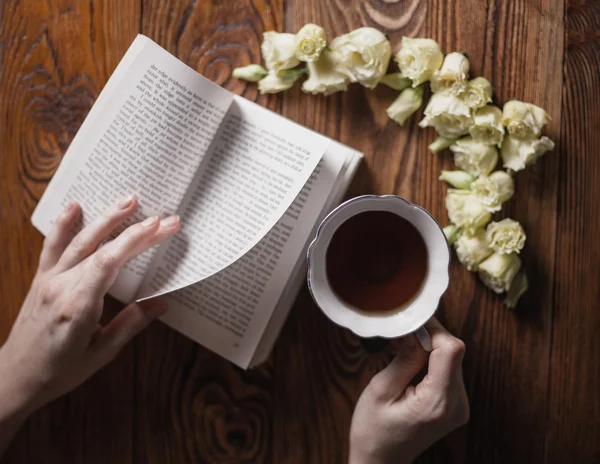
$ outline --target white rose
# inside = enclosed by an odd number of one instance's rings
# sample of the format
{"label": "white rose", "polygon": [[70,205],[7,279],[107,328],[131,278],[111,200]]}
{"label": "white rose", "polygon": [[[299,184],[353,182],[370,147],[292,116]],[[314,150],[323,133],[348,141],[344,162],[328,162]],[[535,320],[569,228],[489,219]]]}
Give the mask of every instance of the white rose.
{"label": "white rose", "polygon": [[260,80],[265,77],[269,73],[266,69],[261,66],[257,64],[252,64],[247,66],[235,68],[232,73],[233,77],[241,79],[252,82],[256,82]]}
{"label": "white rose", "polygon": [[449,218],[451,222],[462,229],[464,233],[471,235],[475,230],[486,225],[491,219],[491,213],[485,207],[478,198],[475,197],[469,190],[449,189],[446,198],[446,206]]}
{"label": "white rose", "polygon": [[553,150],[555,146],[553,141],[544,135],[539,139],[522,139],[509,135],[504,140],[501,149],[501,155],[503,162],[503,166],[514,171],[524,170],[526,166],[533,163],[546,152]]}
{"label": "white rose", "polygon": [[327,45],[326,41],[325,30],[320,26],[313,24],[305,24],[295,36],[295,45],[296,49],[295,54],[300,61],[307,62],[312,62],[318,59],[322,51]]}
{"label": "white rose", "polygon": [[334,39],[330,46],[331,50],[340,54],[340,67],[339,71],[345,74],[351,82],[357,82],[368,88],[375,88],[388,69],[391,56],[391,47],[390,43],[384,34],[376,29],[368,27],[363,27],[338,37]]}
{"label": "white rose", "polygon": [[471,184],[475,181],[475,177],[468,173],[463,171],[458,170],[454,171],[449,171],[443,170],[440,175],[439,179],[448,183],[454,187],[458,189],[467,189],[467,190],[471,188]]}
{"label": "white rose", "polygon": [[545,124],[551,120],[550,116],[541,108],[537,106],[519,101],[514,100],[506,103],[503,108],[503,113],[502,124],[506,127],[509,134],[524,139],[539,137],[542,129]]}
{"label": "white rose", "polygon": [[503,203],[509,200],[514,194],[514,182],[511,175],[503,171],[496,171],[489,175],[481,175],[471,186],[473,193],[485,206],[488,211],[493,212],[500,211]]}
{"label": "white rose", "polygon": [[519,253],[524,246],[526,239],[526,235],[524,230],[520,223],[512,219],[504,219],[497,222],[493,222],[488,225],[486,231],[487,237],[490,242],[491,248],[495,251],[502,254]]}
{"label": "white rose", "polygon": [[508,290],[515,276],[521,268],[521,261],[517,254],[507,254],[493,253],[490,257],[483,261],[479,266],[479,276],[485,285],[497,293],[502,293]]}
{"label": "white rose", "polygon": [[468,133],[468,128],[472,123],[471,110],[462,100],[455,96],[442,93],[438,93],[432,95],[424,112],[425,117],[419,124],[420,127],[434,127],[439,135],[449,138],[458,137]]}
{"label": "white rose", "polygon": [[294,68],[301,62],[296,56],[296,52],[295,35],[287,33],[279,33],[272,31],[263,33],[263,41],[261,45],[261,52],[266,66],[269,71],[272,71],[276,74],[282,70]]}
{"label": "white rose", "polygon": [[466,267],[469,271],[476,272],[479,268],[479,264],[492,254],[493,252],[489,245],[489,241],[483,228],[479,228],[470,236],[466,234],[461,234],[454,244],[458,258],[462,265]]}
{"label": "white rose", "polygon": [[457,96],[467,89],[467,78],[470,66],[467,58],[462,53],[456,52],[452,52],[446,56],[440,70],[435,71],[431,79],[431,86],[432,92],[440,92],[445,91]]}
{"label": "white rose", "polygon": [[504,129],[501,122],[502,118],[502,111],[497,106],[488,105],[474,111],[473,116],[473,123],[469,128],[469,133],[475,141],[491,145],[497,145],[499,148],[504,138]]}
{"label": "white rose", "polygon": [[302,90],[307,93],[329,95],[336,92],[347,90],[349,81],[347,76],[338,71],[338,62],[339,56],[335,53],[331,52],[326,49],[322,53],[320,57],[317,61],[307,63],[308,79],[303,83]]}
{"label": "white rose", "polygon": [[481,108],[491,102],[493,90],[489,81],[482,77],[478,77],[469,81],[464,91],[460,96],[470,108],[475,109]]}
{"label": "white rose", "polygon": [[258,88],[261,94],[272,93],[277,93],[288,89],[292,87],[297,79],[306,71],[303,69],[294,70],[282,70],[277,74],[273,72],[269,72],[267,76],[261,79],[258,83]]}
{"label": "white rose", "polygon": [[498,162],[498,150],[494,147],[475,141],[469,136],[460,139],[450,146],[450,150],[454,153],[454,161],[456,166],[476,177],[488,174],[492,172]]}
{"label": "white rose", "polygon": [[388,116],[401,126],[403,125],[405,121],[417,111],[421,107],[423,99],[423,90],[422,86],[415,88],[408,88],[402,91],[399,95],[386,110]]}
{"label": "white rose", "polygon": [[429,80],[432,76],[442,65],[444,57],[437,42],[431,39],[403,37],[401,47],[396,55],[395,59],[399,66],[401,72],[404,77],[411,79],[415,87]]}

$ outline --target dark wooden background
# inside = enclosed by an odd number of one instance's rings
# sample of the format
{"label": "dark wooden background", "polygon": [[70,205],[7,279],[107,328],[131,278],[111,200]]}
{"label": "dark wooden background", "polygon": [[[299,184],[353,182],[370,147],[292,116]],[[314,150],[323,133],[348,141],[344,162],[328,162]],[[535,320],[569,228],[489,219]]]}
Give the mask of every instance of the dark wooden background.
{"label": "dark wooden background", "polygon": [[[372,92],[355,85],[347,93],[326,98],[303,95],[297,87],[284,95],[259,97],[255,87],[229,77],[234,67],[260,61],[261,32],[268,30],[296,32],[305,22],[321,23],[332,37],[366,24],[386,31],[396,51],[403,35],[433,37],[447,51],[466,51],[474,75],[483,75],[493,82],[498,102],[519,98],[543,106],[554,118],[546,130],[558,146],[535,166],[518,175],[517,194],[505,211],[523,223],[529,235],[524,259],[533,285],[516,315],[504,309],[500,300],[457,264],[451,268],[452,281],[439,312],[441,320],[468,345],[463,370],[472,408],[472,422],[430,449],[418,462],[555,462],[600,463],[600,63],[600,2],[591,0],[330,0],[141,1],[3,0],[0,7],[0,341],[6,337],[32,279],[42,239],[28,221],[34,207],[102,87],[137,33],[143,32],[213,81],[366,153],[366,162],[350,193],[396,193],[422,205],[446,224],[439,171],[452,166],[450,155],[429,154],[426,147],[435,134],[417,129],[417,118],[401,129],[387,118],[385,110],[395,93],[382,88]],[[136,339],[115,361],[80,388],[35,414],[16,438],[5,459],[9,463],[344,463],[347,457],[349,423],[355,401],[371,376],[389,360],[394,348],[384,341],[363,341],[326,321],[303,289],[268,364],[245,373],[158,323]]]}

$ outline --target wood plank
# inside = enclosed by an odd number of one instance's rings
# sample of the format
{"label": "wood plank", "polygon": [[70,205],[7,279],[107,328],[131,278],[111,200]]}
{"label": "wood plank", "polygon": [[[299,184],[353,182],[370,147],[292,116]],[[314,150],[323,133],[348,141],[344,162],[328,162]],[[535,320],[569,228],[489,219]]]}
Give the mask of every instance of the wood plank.
{"label": "wood plank", "polygon": [[565,462],[600,463],[600,447],[598,443],[598,431],[600,427],[600,337],[600,312],[597,307],[600,296],[600,215],[600,113],[600,3],[591,1],[568,2],[566,21],[567,46],[565,56],[561,134],[563,150],[560,159],[557,213],[559,218],[557,233],[552,344],[546,429],[546,460],[553,463]]}
{"label": "wood plank", "polygon": [[[31,226],[29,219],[35,205],[99,92],[137,32],[140,6],[137,1],[119,1],[91,3],[83,2],[49,1],[26,2],[10,1],[2,2],[2,65],[0,71],[0,170],[2,177],[0,184],[0,242],[3,248],[0,260],[3,271],[0,287],[3,305],[0,315],[0,338],[4,340],[25,296],[34,273],[43,237]],[[132,462],[131,427],[133,419],[133,348],[129,347],[109,366],[79,389],[44,408],[32,417],[13,442],[4,462],[86,462],[90,463]],[[113,302],[109,310],[116,310]]]}
{"label": "wood plank", "polygon": [[[449,456],[456,461],[483,462],[540,461],[544,454],[544,428],[551,324],[553,253],[555,245],[557,157],[549,157],[519,176],[517,199],[510,204],[507,212],[524,223],[530,238],[524,260],[531,271],[533,284],[519,317],[507,312],[500,301],[459,265],[453,265],[451,288],[442,303],[440,315],[452,332],[466,340],[468,352],[465,361],[465,376],[473,405],[472,420],[468,430],[458,431],[436,446],[422,458],[422,462],[448,462]],[[306,22],[317,21],[333,36],[363,25],[378,27],[386,32],[396,51],[403,35],[433,37],[445,51],[462,50],[470,57],[473,75],[486,75],[494,84],[499,102],[517,98],[536,103],[547,109],[555,118],[548,131],[556,140],[561,114],[561,75],[551,72],[561,66],[563,42],[561,2],[512,2],[446,1],[381,3],[350,1],[343,4],[291,0],[287,9],[286,30],[294,32]],[[450,155],[431,156],[425,147],[434,137],[432,131],[419,131],[416,125],[417,118],[401,129],[386,119],[384,110],[395,94],[381,88],[372,93],[355,85],[347,94],[328,98],[305,96],[297,89],[284,96],[284,114],[318,131],[325,133],[366,153],[366,166],[351,193],[397,193],[428,208],[441,223],[447,223],[443,202],[444,188],[437,180],[440,170],[453,167]],[[354,402],[368,379],[383,363],[381,353],[371,354],[351,335],[331,326],[319,327],[324,322],[309,301],[310,311],[303,302],[297,305],[277,349],[289,353],[281,356],[282,363],[293,355],[306,359],[294,375],[302,390],[310,391],[316,382],[328,401],[315,412],[311,423],[324,422],[328,427],[315,433],[303,419],[305,408],[287,412],[287,426],[302,437],[293,449],[299,461],[310,462],[310,450],[301,445],[324,436],[328,447],[320,458],[342,463],[345,451],[348,422]],[[315,379],[312,359],[324,359],[331,368]],[[329,426],[334,410],[338,418],[336,427]],[[341,339],[349,353],[340,353]],[[328,449],[336,439],[339,444],[335,450]],[[538,85],[543,75],[545,87]]]}
{"label": "wood plank", "polygon": [[[544,424],[547,398],[548,358],[550,343],[553,273],[557,215],[556,206],[559,149],[517,176],[517,193],[503,213],[520,221],[528,232],[528,242],[522,258],[531,278],[531,290],[523,300],[518,315],[507,312],[500,303],[500,299],[485,289],[464,269],[455,269],[453,276],[460,275],[462,280],[444,299],[444,314],[449,326],[455,328],[468,345],[464,368],[472,409],[472,417],[469,427],[466,455],[469,462],[542,462],[544,455]],[[448,3],[447,10],[431,16],[440,20],[434,30],[445,31],[446,41],[466,50],[472,62],[472,72],[486,76],[495,86],[495,97],[500,104],[515,98],[540,105],[552,115],[553,121],[545,131],[558,142],[561,114],[560,92],[562,87],[562,75],[553,71],[561,66],[563,43],[563,2],[516,2],[457,2],[455,11]]]}
{"label": "wood plank", "polygon": [[[252,463],[273,462],[270,457],[275,414],[273,407],[274,383],[268,366],[249,372],[244,372],[167,327],[156,325],[135,340],[136,359],[135,376],[132,386],[135,390],[134,462],[157,463],[201,462],[206,463]],[[197,71],[228,89],[274,110],[280,111],[281,99],[273,96],[259,96],[255,84],[247,84],[230,76],[235,67],[260,62],[260,45],[263,31],[282,28],[284,6],[282,1],[247,0],[232,2],[199,2],[148,0],[143,3],[141,32],[150,37]]]}
{"label": "wood plank", "polygon": [[[524,259],[534,283],[517,316],[505,311],[498,300],[457,264],[452,267],[453,283],[441,306],[442,320],[468,343],[465,373],[472,406],[472,423],[431,449],[419,462],[563,462],[572,457],[583,463],[600,460],[594,434],[600,424],[598,340],[594,339],[600,320],[594,304],[600,295],[598,241],[598,157],[599,51],[600,12],[594,2],[569,2],[567,10],[568,46],[562,86],[563,2],[547,0],[501,2],[465,0],[455,2],[403,0],[392,2],[243,1],[232,3],[179,1],[78,2],[57,0],[28,2],[6,1],[1,5],[0,128],[0,233],[2,277],[1,282],[0,340],[4,340],[23,300],[34,271],[42,239],[29,223],[31,211],[94,100],[138,30],[144,32],[199,71],[227,88],[368,153],[365,166],[351,192],[397,193],[426,207],[444,223],[443,188],[437,181],[439,171],[452,165],[449,155],[432,156],[425,151],[434,134],[417,130],[415,120],[402,130],[387,120],[384,110],[395,94],[385,88],[370,92],[355,85],[347,94],[326,98],[303,95],[297,88],[283,96],[259,97],[254,86],[229,78],[233,67],[258,61],[262,30],[296,31],[306,21],[320,22],[333,36],[367,24],[386,30],[396,49],[403,34],[434,37],[447,50],[466,50],[474,71],[493,80],[499,101],[518,98],[544,106],[554,118],[548,129],[559,148],[518,177],[518,194],[506,212],[524,223],[529,239]],[[303,290],[269,363],[246,374],[159,324],[139,337],[117,360],[76,391],[37,413],[15,440],[5,462],[278,462],[345,462],[348,426],[354,403],[369,378],[389,360],[394,348],[386,342],[360,340],[328,322]]]}
{"label": "wood plank", "polygon": [[[278,342],[273,362],[277,385],[284,385],[283,391],[298,392],[296,401],[290,402],[281,397],[275,409],[277,427],[273,436],[274,462],[296,463],[305,462],[347,462],[349,424],[355,402],[370,378],[389,361],[393,349],[390,342],[375,340],[361,340],[349,332],[334,325],[316,308],[305,288]],[[354,84],[347,93],[326,97],[302,94],[298,86],[283,96],[283,115],[362,151],[366,154],[365,164],[352,188],[352,194],[369,193],[398,193],[412,200],[417,199],[413,192],[414,182],[419,173],[419,137],[415,120],[401,130],[387,118],[385,110],[394,97],[394,92],[384,87],[371,91]],[[389,34],[393,44],[398,45],[402,33],[413,34],[420,30],[428,7],[422,2],[381,3],[352,1],[343,3],[291,0],[286,3],[286,31],[295,33],[304,23],[315,22],[326,28],[329,40],[362,25],[376,26]],[[397,179],[411,179],[405,183]]]}

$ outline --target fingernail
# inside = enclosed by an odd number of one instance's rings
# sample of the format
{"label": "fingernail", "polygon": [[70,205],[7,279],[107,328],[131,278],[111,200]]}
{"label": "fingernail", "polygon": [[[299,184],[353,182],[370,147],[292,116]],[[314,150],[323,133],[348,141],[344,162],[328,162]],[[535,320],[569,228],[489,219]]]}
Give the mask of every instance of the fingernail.
{"label": "fingernail", "polygon": [[160,222],[161,227],[170,227],[175,225],[180,222],[179,221],[180,219],[178,215],[173,215],[162,219]]}
{"label": "fingernail", "polygon": [[142,226],[149,227],[153,226],[158,220],[158,218],[157,216],[147,217],[144,221],[141,222]]}
{"label": "fingernail", "polygon": [[65,209],[65,212],[71,214],[69,213],[73,213],[78,205],[76,202],[72,201],[68,203]]}
{"label": "fingernail", "polygon": [[135,197],[134,195],[129,195],[129,196],[121,200],[117,203],[117,206],[121,209],[126,209],[132,205],[134,201]]}

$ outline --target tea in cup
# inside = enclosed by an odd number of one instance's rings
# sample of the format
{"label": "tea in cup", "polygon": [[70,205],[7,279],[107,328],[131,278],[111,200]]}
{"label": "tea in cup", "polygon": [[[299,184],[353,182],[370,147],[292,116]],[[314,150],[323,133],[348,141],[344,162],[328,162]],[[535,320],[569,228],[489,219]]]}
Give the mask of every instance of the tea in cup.
{"label": "tea in cup", "polygon": [[425,348],[431,351],[431,341],[423,325],[432,317],[449,282],[448,268],[450,259],[448,243],[440,226],[426,210],[395,195],[365,195],[347,201],[331,212],[322,222],[308,252],[308,282],[310,291],[316,303],[332,321],[351,330],[361,337],[380,337],[393,338],[415,333]]}

